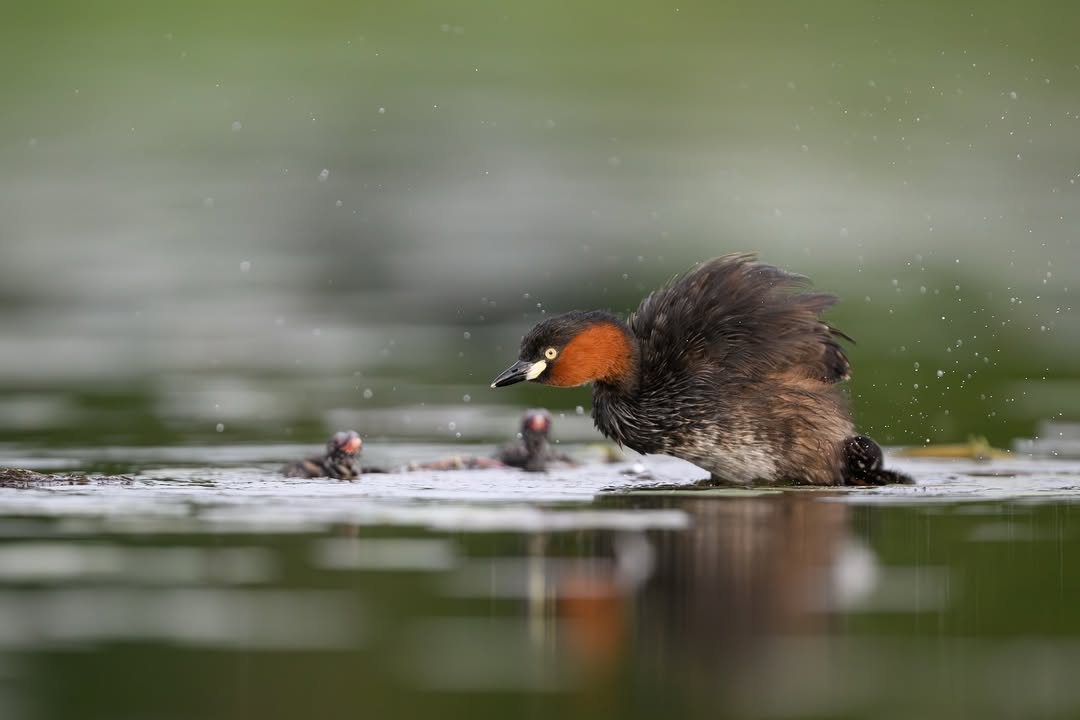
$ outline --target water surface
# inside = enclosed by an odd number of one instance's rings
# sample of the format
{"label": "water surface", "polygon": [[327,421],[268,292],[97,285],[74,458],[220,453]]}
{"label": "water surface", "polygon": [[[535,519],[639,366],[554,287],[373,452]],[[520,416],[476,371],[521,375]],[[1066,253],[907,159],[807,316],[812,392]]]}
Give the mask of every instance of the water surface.
{"label": "water surface", "polygon": [[[668,458],[633,458],[540,474],[501,471],[377,474],[355,483],[279,478],[279,462],[303,450],[292,445],[128,450],[7,453],[1,460],[67,470],[99,466],[104,456],[131,481],[0,491],[0,706],[10,718],[103,718],[439,716],[698,717],[1074,717],[1080,708],[1072,671],[1080,657],[1080,581],[1073,570],[1080,556],[1080,477],[1073,462],[1027,458],[996,462],[897,460],[918,485],[867,490],[690,490],[702,472]],[[460,446],[388,445],[366,451],[386,464],[463,450]]]}

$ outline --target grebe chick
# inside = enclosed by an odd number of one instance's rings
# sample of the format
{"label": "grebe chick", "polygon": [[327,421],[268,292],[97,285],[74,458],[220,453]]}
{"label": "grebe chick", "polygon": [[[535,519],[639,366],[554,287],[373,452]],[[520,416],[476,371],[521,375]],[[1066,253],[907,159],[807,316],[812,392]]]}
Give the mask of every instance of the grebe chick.
{"label": "grebe chick", "polygon": [[357,462],[362,446],[361,437],[354,431],[338,431],[327,441],[325,454],[321,456],[313,456],[290,463],[282,470],[286,477],[312,478],[327,477],[343,480],[355,480],[362,472]]}
{"label": "grebe chick", "polygon": [[495,453],[495,458],[507,466],[517,467],[530,472],[545,472],[549,463],[556,462],[574,465],[575,461],[567,455],[553,451],[550,447],[548,437],[551,425],[551,415],[546,409],[530,409],[523,414],[521,428],[521,440],[503,446]]}
{"label": "grebe chick", "polygon": [[409,465],[410,470],[438,470],[487,469],[513,467],[532,472],[546,472],[549,463],[560,462],[574,465],[574,461],[566,455],[553,452],[548,443],[548,435],[551,425],[551,417],[547,410],[533,409],[525,412],[521,420],[521,439],[498,448],[492,457],[462,456],[454,456],[424,463]]}
{"label": "grebe chick", "polygon": [[642,453],[658,453],[683,458],[711,472],[716,481],[743,484],[758,482],[826,485],[912,482],[904,475],[882,469],[881,449],[872,439],[856,435],[838,384],[849,377],[849,363],[838,341],[851,339],[818,318],[838,300],[834,295],[809,291],[807,279],[761,262],[750,254],[735,254],[708,260],[646,297],[626,322],[605,311],[576,311],[543,320],[524,337],[518,361],[495,379],[492,388],[527,380],[562,387],[593,383],[592,415],[599,430],[614,441]]}

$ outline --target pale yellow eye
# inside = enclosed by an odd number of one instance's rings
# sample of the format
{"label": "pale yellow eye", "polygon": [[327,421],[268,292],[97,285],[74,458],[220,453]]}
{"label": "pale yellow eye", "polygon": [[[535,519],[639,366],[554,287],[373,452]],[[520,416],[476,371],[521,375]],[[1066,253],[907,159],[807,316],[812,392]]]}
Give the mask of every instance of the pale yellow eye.
{"label": "pale yellow eye", "polygon": [[545,350],[544,355],[545,358],[550,361],[555,359],[558,353],[557,349],[550,347]]}

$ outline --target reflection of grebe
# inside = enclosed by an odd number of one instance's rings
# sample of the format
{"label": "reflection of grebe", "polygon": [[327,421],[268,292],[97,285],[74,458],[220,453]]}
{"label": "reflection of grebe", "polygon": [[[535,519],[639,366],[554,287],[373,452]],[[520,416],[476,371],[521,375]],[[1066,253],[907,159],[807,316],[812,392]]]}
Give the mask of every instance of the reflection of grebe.
{"label": "reflection of grebe", "polygon": [[[684,703],[693,696],[692,706],[722,710],[722,706],[758,697],[776,682],[775,640],[795,635],[815,636],[828,629],[829,610],[858,603],[874,586],[877,564],[871,552],[852,540],[848,507],[793,492],[752,498],[671,498],[664,505],[690,514],[690,529],[625,536],[648,547],[647,553],[618,543],[610,549],[615,564],[582,565],[578,573],[557,575],[554,582],[567,657],[589,672],[588,692],[594,701],[606,703],[616,715],[622,701],[615,694],[619,669],[635,671],[633,682],[648,683],[659,675]],[[648,569],[631,582],[620,580],[619,557],[644,558],[627,564]],[[601,501],[603,508],[641,508],[640,497],[608,497]],[[828,674],[830,668],[822,665],[816,672]]]}
{"label": "reflection of grebe", "polygon": [[613,562],[585,569],[580,569],[562,573],[556,579],[556,593],[559,616],[564,620],[565,638],[573,655],[593,674],[607,674],[614,669],[624,645],[632,604],[631,599],[652,574],[655,564],[655,551],[645,535],[640,533],[623,533],[615,536],[613,544]]}
{"label": "reflection of grebe", "polygon": [[639,597],[642,652],[663,655],[662,662],[674,668],[707,693],[715,690],[721,676],[728,676],[735,687],[750,675],[767,679],[773,671],[772,640],[786,636],[823,633],[829,624],[828,610],[856,603],[871,590],[876,579],[876,560],[871,553],[853,540],[850,528],[850,508],[842,503],[826,502],[797,492],[734,500],[706,499],[678,503],[691,517],[691,529],[683,533],[665,533],[656,539],[657,569]]}
{"label": "reflection of grebe", "polygon": [[838,383],[848,378],[849,364],[839,342],[848,337],[820,320],[818,316],[838,300],[834,295],[804,291],[805,279],[744,255],[730,255],[707,261],[646,298],[626,323],[606,311],[572,312],[542,321],[523,338],[518,361],[495,379],[492,388],[527,380],[562,387],[593,383],[593,418],[604,435],[639,452],[673,455],[697,464],[725,483],[782,482],[828,485],[910,482],[904,475],[882,469],[881,447],[867,437],[855,435]]}

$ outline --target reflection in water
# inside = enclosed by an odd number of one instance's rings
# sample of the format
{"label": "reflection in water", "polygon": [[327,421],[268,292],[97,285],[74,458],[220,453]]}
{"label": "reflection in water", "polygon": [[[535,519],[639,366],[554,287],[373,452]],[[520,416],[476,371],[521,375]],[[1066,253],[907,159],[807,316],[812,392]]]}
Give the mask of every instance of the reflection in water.
{"label": "reflection in water", "polygon": [[214,550],[182,547],[158,548],[128,548],[102,543],[17,542],[0,545],[0,582],[42,583],[124,581],[134,584],[247,584],[267,582],[274,579],[276,564],[273,555],[261,548],[226,548]]}
{"label": "reflection in water", "polygon": [[[651,534],[646,576],[639,575],[640,587],[620,583],[618,573],[567,576],[560,586],[560,613],[567,619],[568,649],[582,661],[592,677],[612,677],[615,666],[625,660],[624,647],[636,649],[634,676],[647,685],[662,677],[667,688],[655,688],[659,693],[694,698],[693,705],[705,708],[731,705],[742,686],[755,677],[775,675],[769,652],[775,638],[826,631],[828,620],[823,611],[842,596],[846,603],[872,590],[877,569],[871,552],[863,548],[855,567],[843,567],[853,542],[849,525],[850,508],[840,503],[822,502],[817,495],[795,493],[729,500],[681,498],[667,501],[690,514],[690,528],[684,532]],[[625,560],[628,553],[642,554],[638,545],[615,542],[612,548],[619,565],[635,565]],[[610,503],[622,507],[636,504],[634,499],[616,499]]]}
{"label": "reflection in water", "polygon": [[[350,570],[398,570],[417,571],[421,570],[438,571],[448,570],[456,566],[456,551],[454,545],[447,541],[432,539],[353,539],[324,540],[314,545],[312,561],[315,566],[329,569]],[[356,527],[349,527],[350,534],[357,533]]]}
{"label": "reflection in water", "polygon": [[[430,620],[410,656],[420,663],[409,674],[421,688],[503,691],[525,685],[534,690],[578,692],[588,708],[632,713],[635,693],[626,694],[627,687],[646,687],[660,696],[671,694],[704,709],[737,703],[740,690],[757,678],[776,674],[773,652],[777,639],[818,635],[829,631],[829,609],[853,606],[873,592],[879,573],[872,551],[851,536],[849,505],[821,501],[819,494],[794,493],[732,499],[670,499],[663,503],[689,514],[689,528],[682,532],[615,532],[578,539],[585,556],[567,556],[567,538],[540,533],[526,536],[521,557],[474,558],[451,575],[446,589],[455,597],[519,599],[524,617],[492,625],[491,618],[442,618]],[[642,505],[641,498],[617,497],[604,500],[604,507],[625,510]],[[463,644],[474,648],[462,655]]]}
{"label": "reflection in water", "polygon": [[339,593],[311,591],[249,591],[193,588],[141,589],[122,587],[109,588],[91,587],[59,590],[25,590],[0,593],[0,649],[38,651],[59,648],[95,647],[120,641],[162,642],[208,648],[238,648],[248,650],[278,650],[347,649],[358,643],[356,608],[349,605],[349,598]]}
{"label": "reflection in water", "polygon": [[[1080,548],[1076,513],[1070,504],[857,505],[856,496],[799,491],[758,495],[609,495],[593,503],[533,508],[552,521],[514,529],[521,507],[492,502],[483,508],[484,523],[426,530],[389,523],[343,524],[316,532],[229,532],[216,525],[195,533],[145,521],[140,532],[110,533],[85,521],[0,520],[0,707],[8,718],[235,717],[568,717],[953,717],[986,715],[1007,707],[1009,716],[1075,717],[1080,697],[1066,671],[1080,659],[1079,585],[1069,561]],[[659,519],[657,525],[595,522],[607,514]]]}
{"label": "reflection in water", "polygon": [[697,669],[708,682],[717,682],[719,672],[751,664],[755,642],[772,635],[819,630],[823,621],[821,609],[834,592],[834,567],[849,539],[849,508],[842,504],[822,502],[804,493],[725,501],[694,500],[683,506],[693,516],[689,533],[665,536],[658,546],[657,572],[641,596],[641,612],[651,621],[643,623],[642,641],[658,648],[658,655]]}

